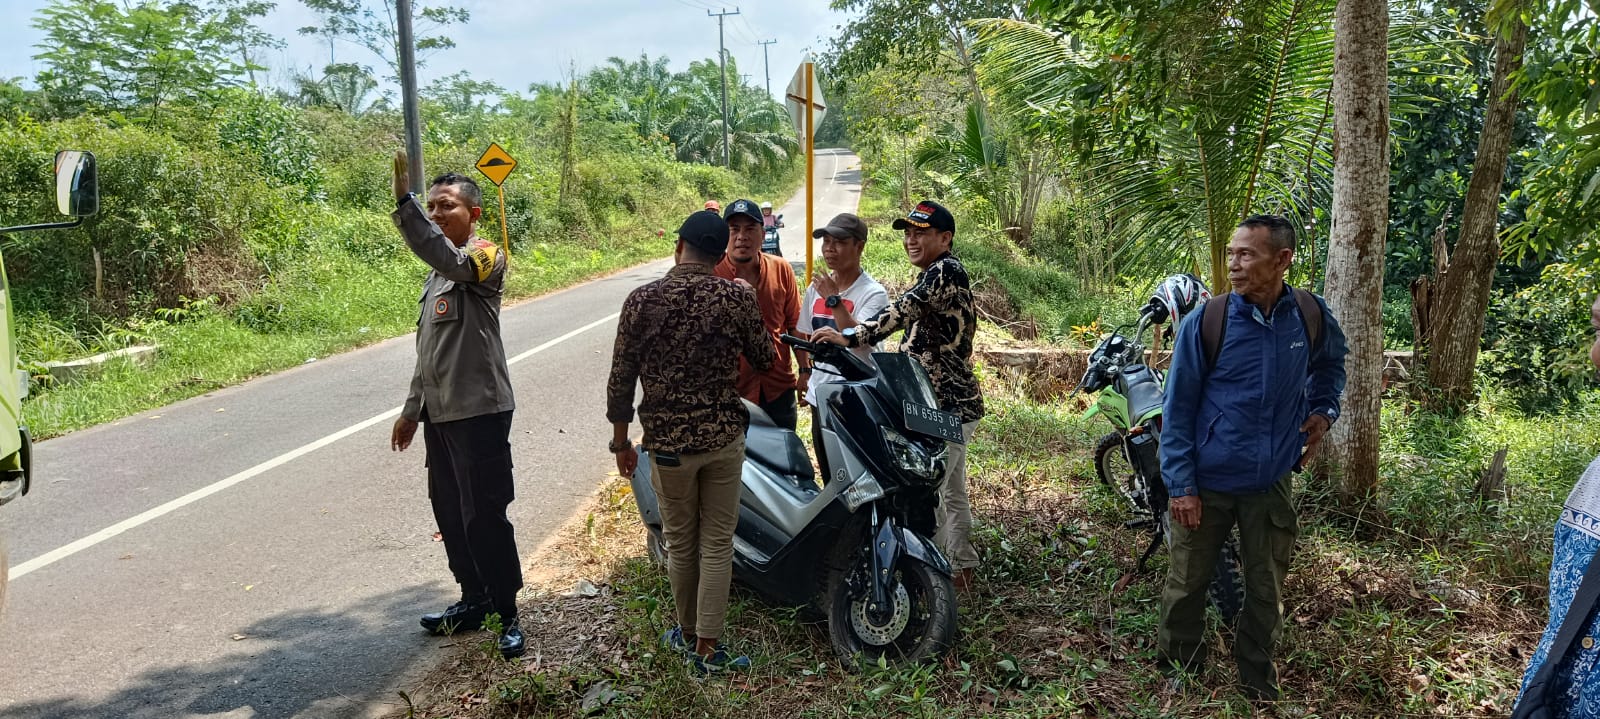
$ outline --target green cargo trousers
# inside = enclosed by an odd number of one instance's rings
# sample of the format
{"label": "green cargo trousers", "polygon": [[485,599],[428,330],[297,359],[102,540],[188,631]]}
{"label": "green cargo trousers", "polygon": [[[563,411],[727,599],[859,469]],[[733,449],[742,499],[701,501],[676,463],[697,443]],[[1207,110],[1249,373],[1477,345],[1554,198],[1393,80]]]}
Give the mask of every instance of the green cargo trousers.
{"label": "green cargo trousers", "polygon": [[1291,476],[1287,475],[1263,495],[1235,495],[1200,490],[1201,518],[1200,527],[1192,531],[1173,522],[1170,529],[1170,566],[1162,592],[1157,642],[1164,661],[1195,672],[1204,664],[1207,647],[1205,640],[1207,593],[1222,547],[1234,525],[1238,526],[1246,597],[1236,630],[1234,653],[1242,686],[1251,698],[1271,700],[1278,699],[1277,674],[1271,657],[1283,623],[1281,595],[1299,528],[1293,505]]}

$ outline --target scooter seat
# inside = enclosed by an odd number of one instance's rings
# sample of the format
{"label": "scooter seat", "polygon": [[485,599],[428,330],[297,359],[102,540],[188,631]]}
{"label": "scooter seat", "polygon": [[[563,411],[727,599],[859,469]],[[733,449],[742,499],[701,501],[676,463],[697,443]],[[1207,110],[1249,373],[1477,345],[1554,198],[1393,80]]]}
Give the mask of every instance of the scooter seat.
{"label": "scooter seat", "polygon": [[746,456],[778,474],[796,480],[797,484],[815,486],[815,473],[802,441],[795,432],[777,426],[766,413],[746,400],[746,407],[750,413],[751,421],[746,433]]}
{"label": "scooter seat", "polygon": [[741,400],[750,417],[750,422],[751,426],[758,426],[770,428],[778,428],[774,420],[758,405],[748,400]]}

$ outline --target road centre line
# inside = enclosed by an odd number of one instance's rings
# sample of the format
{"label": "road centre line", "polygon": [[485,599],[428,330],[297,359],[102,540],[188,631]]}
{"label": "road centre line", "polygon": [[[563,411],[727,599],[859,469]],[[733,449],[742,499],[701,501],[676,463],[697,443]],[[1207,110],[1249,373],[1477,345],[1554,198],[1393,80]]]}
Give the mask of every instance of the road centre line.
{"label": "road centre line", "polygon": [[[359,432],[398,416],[403,408],[397,407],[284,453],[247,469],[105,528],[92,534],[10,568],[8,578],[13,581],[34,571],[43,568],[193,503],[222,491]],[[519,362],[618,318],[620,313],[613,314],[541,344],[508,360],[508,365]]]}

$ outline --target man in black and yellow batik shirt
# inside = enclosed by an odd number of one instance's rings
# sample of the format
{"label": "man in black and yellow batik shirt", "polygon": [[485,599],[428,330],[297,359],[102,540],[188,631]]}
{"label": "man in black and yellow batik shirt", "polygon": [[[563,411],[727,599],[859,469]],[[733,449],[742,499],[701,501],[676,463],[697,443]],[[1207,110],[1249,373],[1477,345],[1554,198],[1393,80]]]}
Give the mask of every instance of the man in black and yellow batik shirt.
{"label": "man in black and yellow batik shirt", "polygon": [[[950,212],[934,201],[922,201],[907,217],[895,220],[892,228],[904,231],[904,245],[909,261],[921,271],[916,284],[876,317],[842,331],[824,328],[813,334],[812,339],[853,347],[875,344],[904,329],[901,350],[916,358],[928,373],[941,409],[961,417],[964,438],[969,441],[984,412],[984,402],[971,362],[977,315],[966,268],[952,252],[955,222]],[[959,590],[969,589],[979,559],[971,540],[971,512],[966,484],[966,444],[950,443],[946,475],[939,492],[938,530],[936,540],[956,571],[955,583]]]}

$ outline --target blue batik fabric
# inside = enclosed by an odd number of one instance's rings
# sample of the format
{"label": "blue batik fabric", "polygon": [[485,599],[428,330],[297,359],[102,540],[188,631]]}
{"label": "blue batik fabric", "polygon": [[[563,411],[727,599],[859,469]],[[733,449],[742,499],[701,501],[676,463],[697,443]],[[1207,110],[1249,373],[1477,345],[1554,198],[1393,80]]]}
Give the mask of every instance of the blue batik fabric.
{"label": "blue batik fabric", "polygon": [[[1596,458],[1587,468],[1565,502],[1555,530],[1552,566],[1549,577],[1549,621],[1524,676],[1523,689],[1547,660],[1554,640],[1567,617],[1573,599],[1600,544],[1600,458]],[[1549,690],[1549,704],[1557,718],[1600,719],[1600,630],[1594,606],[1576,608],[1586,614],[1587,620],[1567,654],[1556,666]]]}

